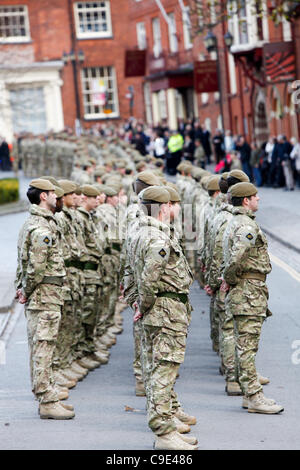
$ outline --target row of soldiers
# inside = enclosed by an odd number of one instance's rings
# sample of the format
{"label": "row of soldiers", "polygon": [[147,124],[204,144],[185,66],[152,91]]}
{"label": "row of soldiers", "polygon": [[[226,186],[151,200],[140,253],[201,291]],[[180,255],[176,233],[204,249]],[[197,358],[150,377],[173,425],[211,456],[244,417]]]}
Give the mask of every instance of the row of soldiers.
{"label": "row of soldiers", "polygon": [[105,138],[91,135],[83,135],[79,137],[65,132],[59,133],[50,133],[46,135],[35,135],[27,134],[13,142],[13,147],[14,167],[15,171],[21,167],[26,177],[35,178],[43,174],[49,174],[56,178],[61,177],[74,180],[72,171],[80,170],[79,171],[95,164],[102,165],[116,159],[121,159],[122,163],[131,170],[135,170],[135,164],[142,160],[141,155],[125,142],[113,135]]}
{"label": "row of soldiers", "polygon": [[139,198],[139,204],[130,206],[125,246],[124,291],[125,299],[135,312],[134,319],[136,392],[142,394],[143,386],[147,397],[148,424],[156,436],[155,449],[191,449],[197,447],[197,440],[194,436],[185,437],[181,434],[190,431],[190,425],[196,424],[196,418],[185,413],[174,390],[179,365],[183,362],[188,328],[192,309],[188,297],[189,289],[194,275],[211,298],[210,316],[212,347],[220,356],[220,371],[226,380],[225,391],[230,396],[243,395],[242,407],[253,413],[277,414],[284,410],[282,406],[264,396],[262,385],[269,383],[269,379],[256,372],[255,361],[263,322],[270,314],[267,304],[268,297],[266,277],[271,270],[266,238],[255,221],[255,213],[258,208],[257,188],[249,182],[248,176],[238,169],[221,175],[213,175],[184,161],[177,166],[177,181],[175,187],[170,183],[163,188],[153,175],[143,182],[137,180],[135,190]]}
{"label": "row of soldiers", "polygon": [[268,312],[265,279],[270,269],[265,238],[254,220],[255,206],[244,207],[245,202],[255,200],[257,190],[238,169],[218,177],[185,161],[177,167],[178,174],[176,185],[165,180],[160,159],[139,156],[129,147],[121,146],[120,153],[101,155],[101,164],[90,157],[73,169],[73,180],[57,179],[47,176],[32,181],[28,193],[32,214],[21,231],[19,239],[19,259],[16,285],[19,302],[25,303],[31,359],[32,388],[40,403],[39,410],[41,418],[69,419],[75,415],[72,406],[62,402],[68,395],[68,391],[92,369],[108,361],[109,349],[116,341],[116,335],[122,331],[122,319],[118,302],[119,289],[134,312],[133,330],[135,347],[134,368],[137,396],[147,396],[148,424],[156,436],[155,448],[193,450],[197,444],[196,438],[184,435],[197,420],[185,413],[174,390],[179,365],[183,362],[188,327],[192,309],[187,297],[194,275],[211,298],[210,318],[213,347],[220,355],[222,372],[226,380],[226,390],[229,395],[243,394],[243,406],[252,412],[277,413],[284,408],[263,396],[261,383],[269,380],[256,374],[255,359],[262,322]]}

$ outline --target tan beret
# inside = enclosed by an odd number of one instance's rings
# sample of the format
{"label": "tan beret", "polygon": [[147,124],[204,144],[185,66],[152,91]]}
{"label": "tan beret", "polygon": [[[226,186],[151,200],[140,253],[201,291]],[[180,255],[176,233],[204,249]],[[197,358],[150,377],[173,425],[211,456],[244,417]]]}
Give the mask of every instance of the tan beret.
{"label": "tan beret", "polygon": [[136,170],[139,170],[144,167],[147,167],[147,163],[143,161],[138,161],[140,162],[136,164]]}
{"label": "tan beret", "polygon": [[181,199],[178,193],[174,188],[169,186],[170,185],[166,185],[165,188],[169,192],[170,196],[170,202],[180,202],[181,200]]}
{"label": "tan beret", "polygon": [[220,175],[212,175],[214,176],[210,176],[207,182],[207,184],[206,189],[209,190],[215,191],[219,191],[220,189],[219,185]]}
{"label": "tan beret", "polygon": [[172,182],[168,181],[166,186],[169,187],[173,188],[176,192],[178,192],[178,188],[176,184]]}
{"label": "tan beret", "polygon": [[69,180],[63,179],[59,180],[58,181],[58,182],[60,186],[64,191],[65,196],[67,194],[74,193],[76,189],[76,184],[73,182]]}
{"label": "tan beret", "polygon": [[65,193],[64,194],[64,190],[61,187],[57,186],[55,186],[55,193],[57,197],[58,198],[59,198],[63,197]]}
{"label": "tan beret", "polygon": [[149,170],[144,170],[146,171],[140,172],[137,176],[136,181],[140,180],[141,181],[146,184],[151,185],[151,186],[156,185],[158,186],[160,183],[159,179],[154,173]]}
{"label": "tan beret", "polygon": [[104,169],[96,169],[93,174],[95,175],[93,176],[99,177],[97,176],[102,177],[105,173],[106,175],[106,170]]}
{"label": "tan beret", "polygon": [[241,182],[234,185],[229,188],[229,192],[230,192],[232,197],[249,197],[254,195],[257,194],[258,190],[252,183],[246,182]]}
{"label": "tan beret", "polygon": [[103,185],[101,186],[103,186],[101,190],[101,192],[105,194],[105,195],[110,197],[117,196],[118,194],[118,192],[113,188],[109,186]]}
{"label": "tan beret", "polygon": [[170,200],[170,195],[168,191],[165,187],[159,186],[152,186],[148,188],[147,188],[142,191],[142,201],[140,201],[144,203],[147,202],[168,203]]}
{"label": "tan beret", "polygon": [[122,184],[116,181],[107,181],[106,184],[111,188],[116,191],[117,195],[122,189]]}
{"label": "tan beret", "polygon": [[210,177],[210,175],[204,175],[201,179],[201,184],[204,189],[207,189],[207,183]]}
{"label": "tan beret", "polygon": [[76,183],[76,187],[75,191],[74,191],[76,195],[82,195],[81,187],[80,185]]}
{"label": "tan beret", "polygon": [[100,193],[94,186],[86,184],[86,185],[81,186],[81,190],[83,195],[90,197],[94,197],[99,195]]}
{"label": "tan beret", "polygon": [[232,177],[239,179],[242,182],[249,182],[249,178],[246,174],[246,173],[241,170],[237,169],[230,171],[227,178]]}
{"label": "tan beret", "polygon": [[100,193],[104,193],[105,185],[103,184],[97,183],[95,183],[92,185],[98,189]]}
{"label": "tan beret", "polygon": [[229,174],[229,172],[225,172],[221,174],[221,178],[224,180],[227,180],[227,178]]}
{"label": "tan beret", "polygon": [[39,179],[47,180],[51,182],[54,186],[60,186],[58,182],[58,180],[51,176],[41,176]]}
{"label": "tan beret", "polygon": [[55,186],[48,180],[42,179],[33,179],[29,184],[29,186],[45,191],[50,190],[54,191],[55,190]]}

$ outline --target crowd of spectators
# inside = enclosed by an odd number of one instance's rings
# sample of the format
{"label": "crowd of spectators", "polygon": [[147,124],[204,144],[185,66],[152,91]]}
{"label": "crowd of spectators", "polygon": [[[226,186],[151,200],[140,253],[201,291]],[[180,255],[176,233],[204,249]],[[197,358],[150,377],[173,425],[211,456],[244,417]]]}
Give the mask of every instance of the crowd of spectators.
{"label": "crowd of spectators", "polygon": [[235,169],[242,169],[257,186],[261,186],[294,190],[296,186],[300,188],[300,144],[294,136],[289,140],[283,135],[271,136],[268,141],[259,146],[255,140],[248,142],[243,135],[233,136],[229,129],[224,133],[217,128],[213,134],[197,119],[179,120],[177,130],[170,130],[165,120],[157,127],[146,126],[142,121],[131,118],[118,129],[118,134],[131,143],[139,150],[142,155],[151,155],[164,160],[166,171],[171,175],[176,174],[176,167],[182,159],[188,160],[200,167],[204,168],[209,165],[214,165],[214,170],[217,174]]}

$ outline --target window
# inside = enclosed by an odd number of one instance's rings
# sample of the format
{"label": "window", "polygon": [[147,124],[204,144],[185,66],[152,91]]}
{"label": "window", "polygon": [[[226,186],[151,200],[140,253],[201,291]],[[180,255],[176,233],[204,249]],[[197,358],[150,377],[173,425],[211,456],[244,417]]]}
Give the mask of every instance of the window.
{"label": "window", "polygon": [[47,123],[45,103],[44,90],[41,86],[34,88],[26,88],[10,89],[10,101],[12,113],[12,120],[14,132],[18,133],[23,132],[29,132],[36,135],[48,132],[47,131]]}
{"label": "window", "polygon": [[84,116],[86,119],[109,118],[119,116],[118,102],[116,80],[114,67],[95,67],[91,68],[84,68],[82,71],[82,84],[84,108]]}
{"label": "window", "polygon": [[162,51],[161,37],[160,22],[159,18],[154,18],[152,21],[153,42],[153,52],[155,57],[159,57]]}
{"label": "window", "polygon": [[0,42],[21,42],[30,40],[28,13],[27,6],[0,6]]}
{"label": "window", "polygon": [[190,16],[188,7],[186,7],[184,12],[183,15],[183,29],[184,39],[185,49],[189,49],[192,48],[193,44],[192,45],[191,27]]}
{"label": "window", "polygon": [[160,119],[167,119],[168,116],[167,111],[167,106],[166,95],[165,90],[160,90],[158,93],[158,101],[159,109]]}
{"label": "window", "polygon": [[170,52],[172,53],[176,53],[178,50],[178,43],[176,29],[176,24],[175,17],[174,13],[170,13],[168,14],[169,22],[169,26],[168,30],[169,38],[169,42]]}
{"label": "window", "polygon": [[74,4],[75,20],[77,36],[79,39],[88,38],[95,38],[110,37],[112,34],[110,7],[110,1],[97,1],[95,2],[79,2]]}
{"label": "window", "polygon": [[137,38],[138,47],[140,50],[144,50],[147,48],[147,44],[146,31],[144,22],[140,22],[136,24]]}
{"label": "window", "polygon": [[238,13],[239,25],[239,43],[242,44],[247,44],[248,42],[248,30],[247,17],[246,2],[247,1],[243,0],[240,3],[240,8]]}
{"label": "window", "polygon": [[152,125],[153,121],[152,116],[152,111],[151,94],[150,83],[148,82],[147,81],[144,85],[144,94],[145,108],[146,120],[147,124]]}

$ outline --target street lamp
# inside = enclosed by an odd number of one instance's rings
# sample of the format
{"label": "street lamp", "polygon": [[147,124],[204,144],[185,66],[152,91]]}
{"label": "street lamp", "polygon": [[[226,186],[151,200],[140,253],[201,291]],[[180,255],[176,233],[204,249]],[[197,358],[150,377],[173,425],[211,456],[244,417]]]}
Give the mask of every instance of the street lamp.
{"label": "street lamp", "polygon": [[229,51],[232,45],[233,45],[234,39],[232,35],[228,30],[227,32],[224,36],[224,41],[226,46]]}
{"label": "street lamp", "polygon": [[204,43],[207,50],[210,53],[215,51],[216,53],[217,70],[218,86],[220,97],[220,108],[222,124],[222,128],[224,131],[224,126],[223,105],[223,101],[222,84],[221,79],[220,64],[219,55],[218,40],[215,34],[210,30],[204,39]]}
{"label": "street lamp", "polygon": [[72,63],[73,72],[74,86],[75,93],[76,113],[76,126],[78,127],[82,126],[80,124],[81,117],[80,116],[80,105],[78,85],[77,74],[77,65],[78,61],[81,65],[84,62],[85,58],[84,52],[80,49],[77,53],[72,50],[68,53],[64,52],[63,51],[62,60],[65,66],[69,63]]}
{"label": "street lamp", "polygon": [[211,32],[210,30],[204,39],[204,43],[206,48],[208,52],[212,52],[218,49],[218,44],[217,37],[213,34],[212,30]]}

